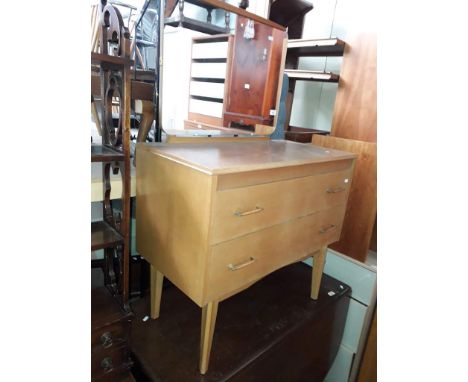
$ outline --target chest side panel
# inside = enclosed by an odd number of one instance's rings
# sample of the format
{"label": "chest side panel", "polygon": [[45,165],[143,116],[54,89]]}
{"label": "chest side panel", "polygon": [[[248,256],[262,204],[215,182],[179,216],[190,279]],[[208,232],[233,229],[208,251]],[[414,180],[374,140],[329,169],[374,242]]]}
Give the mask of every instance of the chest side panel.
{"label": "chest side panel", "polygon": [[210,211],[210,204],[212,177],[185,165],[160,156],[150,151],[137,150],[137,205],[136,209],[137,229],[137,248],[138,252],[195,302],[200,305],[203,287],[206,258]]}

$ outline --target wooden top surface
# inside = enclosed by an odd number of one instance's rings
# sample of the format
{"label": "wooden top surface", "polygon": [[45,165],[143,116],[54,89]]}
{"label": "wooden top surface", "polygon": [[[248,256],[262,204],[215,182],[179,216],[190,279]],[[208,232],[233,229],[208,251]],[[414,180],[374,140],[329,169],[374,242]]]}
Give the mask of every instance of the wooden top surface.
{"label": "wooden top surface", "polygon": [[223,174],[283,167],[350,159],[356,158],[355,154],[308,144],[304,144],[282,140],[268,140],[270,141],[236,143],[232,142],[201,144],[178,144],[150,143],[138,144],[137,149],[149,150],[155,154],[186,165],[203,172],[210,174]]}

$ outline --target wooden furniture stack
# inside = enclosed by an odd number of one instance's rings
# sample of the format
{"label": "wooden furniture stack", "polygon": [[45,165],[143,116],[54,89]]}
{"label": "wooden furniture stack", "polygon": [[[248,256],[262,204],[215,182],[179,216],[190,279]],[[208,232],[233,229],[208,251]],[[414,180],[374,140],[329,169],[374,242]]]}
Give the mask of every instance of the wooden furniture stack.
{"label": "wooden furniture stack", "polygon": [[167,144],[139,144],[137,148],[137,251],[151,263],[151,318],[159,318],[163,276],[167,278],[202,308],[200,371],[203,375],[207,371],[219,302],[245,289],[266,275],[286,265],[313,256],[314,263],[310,298],[317,299],[325,258],[327,245],[339,239],[352,177],[355,154],[285,141],[171,145]]}
{"label": "wooden furniture stack", "polygon": [[[129,290],[129,248],[130,226],[130,100],[131,96],[130,79],[130,37],[127,28],[123,25],[122,18],[118,10],[104,0],[100,4],[100,21],[101,25],[100,44],[100,53],[91,52],[91,63],[99,66],[102,107],[101,119],[102,145],[91,144],[91,162],[102,162],[103,190],[103,221],[91,222],[91,251],[104,249],[104,278],[105,286],[92,289],[91,296],[92,305],[91,314],[91,357],[93,381],[116,381],[128,376],[131,365],[129,346],[130,323],[133,316],[128,304]],[[115,201],[111,200],[111,185],[110,178],[111,172],[122,177],[122,194],[119,212],[114,209]],[[118,106],[118,123],[114,123],[113,109]]]}
{"label": "wooden furniture stack", "polygon": [[[267,125],[272,126],[276,112],[278,89],[282,82],[282,73],[283,49],[286,37],[285,28],[268,20],[260,20],[258,16],[254,18],[252,14],[238,9],[235,33],[193,38],[192,51],[191,78],[189,100],[189,115],[185,125],[191,128],[198,123],[210,128],[225,127],[241,128],[252,132],[256,131],[256,125]],[[251,39],[243,37],[249,21],[254,23],[255,36]]]}

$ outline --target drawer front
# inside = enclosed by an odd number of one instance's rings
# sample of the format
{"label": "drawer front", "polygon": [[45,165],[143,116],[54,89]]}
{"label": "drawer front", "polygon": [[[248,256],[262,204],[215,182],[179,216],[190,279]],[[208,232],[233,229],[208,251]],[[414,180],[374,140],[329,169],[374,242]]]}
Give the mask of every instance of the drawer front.
{"label": "drawer front", "polygon": [[322,246],[327,245],[338,240],[340,235],[345,209],[344,204],[334,208],[296,219],[222,243],[212,246],[208,274],[207,290],[205,297],[205,302],[224,298],[243,289],[259,279],[277,269],[294,262],[305,258],[317,251]]}
{"label": "drawer front", "polygon": [[220,58],[227,58],[228,48],[228,41],[223,41],[221,42],[199,43],[194,43],[192,46],[192,59]]}
{"label": "drawer front", "polygon": [[194,99],[189,99],[189,112],[212,116],[215,117],[222,118],[223,110],[223,104],[218,102],[205,101]]}
{"label": "drawer front", "polygon": [[216,83],[197,81],[190,81],[190,95],[202,96],[207,97],[224,99],[224,83]]}
{"label": "drawer front", "polygon": [[118,322],[107,326],[98,331],[91,332],[91,343],[92,353],[94,353],[117,347],[128,340],[129,326],[129,322]]}
{"label": "drawer front", "polygon": [[295,218],[331,208],[338,205],[346,203],[351,181],[350,177],[351,173],[349,169],[340,171],[246,187],[223,190],[216,193],[214,201],[212,234],[211,239],[212,244],[218,243],[256,231]]}
{"label": "drawer front", "polygon": [[92,355],[91,360],[91,368],[92,380],[100,380],[106,376],[109,376],[121,373],[122,371],[130,369],[132,364],[129,353],[128,347],[124,343],[122,346],[113,348],[107,351]]}
{"label": "drawer front", "polygon": [[215,78],[224,79],[226,76],[226,63],[192,63],[191,75],[192,77],[209,78]]}

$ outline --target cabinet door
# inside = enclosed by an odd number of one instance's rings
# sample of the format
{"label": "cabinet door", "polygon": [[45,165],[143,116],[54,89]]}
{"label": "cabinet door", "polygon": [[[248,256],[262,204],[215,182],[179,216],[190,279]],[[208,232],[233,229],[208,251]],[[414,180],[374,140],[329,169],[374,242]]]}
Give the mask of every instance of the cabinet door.
{"label": "cabinet door", "polygon": [[230,116],[238,114],[239,117],[254,116],[264,119],[270,119],[270,110],[275,108],[278,82],[282,54],[283,40],[285,36],[284,32],[259,23],[254,23],[255,35],[252,39],[244,39],[244,32],[249,20],[243,17],[238,17],[237,21],[232,60],[229,76],[230,92],[225,113]]}

